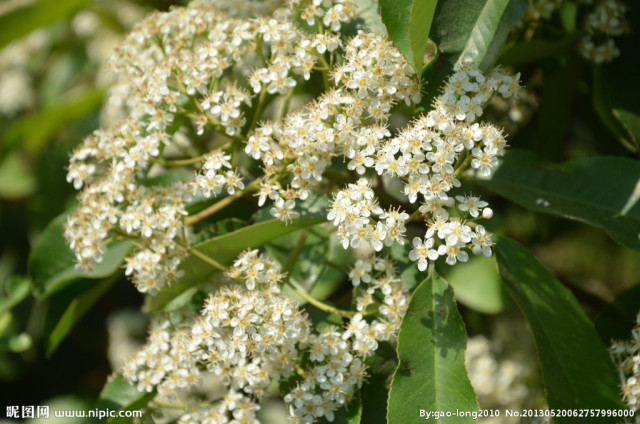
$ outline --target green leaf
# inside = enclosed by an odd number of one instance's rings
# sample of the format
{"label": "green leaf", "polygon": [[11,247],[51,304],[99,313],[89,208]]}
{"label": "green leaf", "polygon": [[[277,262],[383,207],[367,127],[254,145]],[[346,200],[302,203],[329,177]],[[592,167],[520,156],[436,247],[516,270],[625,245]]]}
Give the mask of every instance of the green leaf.
{"label": "green leaf", "polygon": [[405,424],[430,422],[463,424],[476,422],[472,417],[444,417],[437,420],[433,417],[420,416],[420,410],[433,411],[477,411],[478,404],[465,369],[466,330],[457,309],[453,291],[446,281],[434,273],[433,277],[426,279],[417,287],[412,296],[400,330],[398,342],[398,353],[399,363],[393,378],[389,395],[388,412],[388,424]]}
{"label": "green leaf", "polygon": [[475,256],[470,259],[468,263],[453,267],[448,267],[448,272],[444,275],[446,279],[453,288],[457,301],[481,313],[494,314],[503,311],[510,303],[510,299],[501,282],[496,262],[493,258],[487,258],[483,256]]}
{"label": "green leaf", "polygon": [[41,0],[32,5],[16,9],[4,15],[0,16],[0,44],[0,48],[4,47],[13,40],[21,38],[37,28],[44,26],[70,14],[84,5],[88,0]]}
{"label": "green leaf", "polygon": [[[118,411],[130,411],[143,409],[156,395],[155,391],[148,393],[138,391],[134,386],[130,384],[120,375],[115,375],[104,387],[99,397],[96,407],[104,410],[108,409]],[[133,418],[122,418],[118,417],[109,419],[106,422],[110,424],[123,424],[132,422]]]}
{"label": "green leaf", "polygon": [[29,153],[37,152],[46,145],[61,127],[80,118],[100,106],[104,92],[100,89],[90,89],[66,97],[58,102],[53,106],[23,118],[11,125],[6,132],[4,142],[6,147],[11,148],[19,144],[24,145]]}
{"label": "green leaf", "polygon": [[514,67],[520,67],[524,65],[539,62],[546,59],[563,55],[574,50],[579,37],[579,33],[574,33],[558,41],[550,41],[539,39],[535,39],[528,41],[515,43],[505,46],[500,55],[497,61],[498,64]]}
{"label": "green leaf", "polygon": [[509,149],[491,180],[481,180],[482,186],[529,209],[577,220],[606,230],[610,236],[623,245],[640,250],[640,162],[629,159],[616,157],[591,157],[575,159],[560,165],[555,165],[530,152]]}
{"label": "green leaf", "polygon": [[36,188],[37,180],[27,165],[26,157],[18,151],[11,151],[2,160],[0,164],[0,198],[7,199],[17,199],[26,197],[32,194]]}
{"label": "green leaf", "polygon": [[595,318],[594,323],[603,343],[610,344],[612,340],[623,340],[628,339],[635,324],[640,302],[640,284],[628,289],[619,294],[601,310]]}
{"label": "green leaf", "polygon": [[91,287],[76,297],[69,303],[64,312],[49,335],[46,340],[46,350],[48,355],[51,356],[73,327],[84,315],[119,278],[119,274],[105,279],[96,281],[88,280],[82,280],[82,282]]}
{"label": "green leaf", "polygon": [[491,68],[495,62],[506,40],[511,26],[521,18],[527,7],[527,0],[447,0],[439,3],[431,30],[431,38],[437,43],[440,50],[448,56],[448,61],[453,64],[468,60],[485,71]]}
{"label": "green leaf", "polygon": [[95,279],[103,278],[112,275],[120,268],[122,261],[133,245],[128,241],[115,241],[109,245],[101,263],[96,265],[93,270],[85,271],[75,269],[75,256],[67,245],[63,235],[63,225],[66,220],[68,213],[64,213],[56,218],[47,226],[36,241],[29,256],[28,271],[32,279],[34,295],[43,299],[66,286],[71,282],[80,278]]}
{"label": "green leaf", "polygon": [[[229,266],[238,255],[246,249],[259,247],[276,238],[294,231],[315,225],[322,222],[326,222],[326,218],[310,218],[302,217],[287,224],[275,219],[259,223],[219,236],[210,239],[192,246],[191,249],[195,249],[201,254],[208,256],[223,266]],[[204,283],[211,276],[219,270],[192,253],[181,264],[180,269],[184,271],[184,275],[177,284],[164,288],[155,296],[147,298],[146,308],[151,312],[156,313],[174,298],[191,287]]]}
{"label": "green leaf", "polygon": [[387,406],[390,383],[397,366],[397,356],[395,348],[388,342],[381,342],[373,356],[371,356],[365,360],[370,375],[363,386],[361,395],[363,408],[361,424],[387,424]]}
{"label": "green leaf", "polygon": [[0,296],[0,316],[22,302],[28,295],[30,291],[30,281],[26,278],[18,276],[13,276],[5,284],[5,288],[6,296]]}
{"label": "green leaf", "polygon": [[[618,378],[606,348],[602,343],[593,325],[569,290],[565,287],[543,268],[539,264],[527,249],[516,243],[507,239],[499,239],[496,250],[499,267],[504,280],[505,286],[529,323],[535,339],[546,389],[548,404],[551,409],[621,409],[626,408],[618,395]],[[617,422],[617,418],[592,417],[579,419],[581,423],[600,423]],[[555,417],[555,423],[574,423],[577,419],[570,417]]]}
{"label": "green leaf", "polygon": [[391,39],[416,72],[420,73],[423,63],[431,26],[436,8],[437,0],[378,0],[380,8],[380,15]]}
{"label": "green leaf", "polygon": [[638,139],[640,136],[640,116],[632,111],[625,108],[619,105],[620,100],[614,100],[613,97],[620,97],[620,93],[616,93],[616,87],[612,88],[611,78],[612,76],[608,69],[602,66],[594,66],[593,71],[593,86],[592,91],[593,95],[592,99],[594,107],[598,115],[607,128],[614,134],[625,148],[636,154],[640,153],[640,147]]}

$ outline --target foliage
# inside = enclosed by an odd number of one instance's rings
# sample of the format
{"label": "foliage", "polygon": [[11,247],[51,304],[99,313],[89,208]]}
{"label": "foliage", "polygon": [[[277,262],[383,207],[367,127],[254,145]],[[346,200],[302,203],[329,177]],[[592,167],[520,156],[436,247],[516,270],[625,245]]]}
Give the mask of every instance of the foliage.
{"label": "foliage", "polygon": [[[285,7],[277,1],[187,2],[143,19],[144,11],[168,9],[166,2],[121,2],[132,17],[98,1],[66,0],[54,6],[43,0],[0,14],[0,87],[20,72],[25,96],[0,95],[0,384],[9,404],[48,404],[55,396],[70,394],[97,408],[145,412],[144,422],[201,422],[206,414],[246,415],[268,423],[292,420],[348,424],[436,422],[427,412],[483,409],[622,410],[637,408],[629,396],[633,382],[619,380],[631,370],[621,343],[607,351],[613,339],[629,339],[638,312],[640,257],[640,118],[637,45],[640,11],[620,1],[422,0],[295,1]],[[105,323],[107,314],[131,305],[151,318],[149,337],[130,362],[107,379]],[[490,338],[497,357],[523,363],[503,387],[487,397],[465,358],[467,347],[478,337]],[[102,79],[107,56],[97,57],[98,42],[110,37],[121,46],[111,61],[116,79]],[[58,388],[50,373],[59,365],[64,371],[79,365],[76,376]],[[200,383],[207,372],[228,373],[216,387],[225,400]],[[619,423],[620,417],[587,416],[580,423]],[[263,398],[278,398],[276,418],[269,418]],[[439,418],[438,422],[475,422],[471,416]],[[522,352],[520,337],[535,343],[536,352]],[[40,374],[42,387],[31,393],[27,387]],[[573,423],[576,418],[556,416],[550,422]],[[272,14],[276,20],[246,18],[254,14]],[[507,393],[516,381],[527,393]],[[176,363],[153,375],[162,360]],[[264,380],[238,377],[239,369]],[[124,335],[119,343],[141,344]],[[612,19],[599,27],[596,15]],[[604,277],[589,267],[596,260]],[[115,417],[110,423],[139,421]],[[202,29],[190,24],[197,15]]]}

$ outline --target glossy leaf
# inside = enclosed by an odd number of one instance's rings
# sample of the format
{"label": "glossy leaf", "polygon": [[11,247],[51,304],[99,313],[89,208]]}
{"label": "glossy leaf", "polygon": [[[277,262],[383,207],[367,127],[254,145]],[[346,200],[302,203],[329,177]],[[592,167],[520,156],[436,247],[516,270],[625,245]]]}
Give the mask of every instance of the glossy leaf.
{"label": "glossy leaf", "polygon": [[[606,348],[602,343],[593,325],[569,290],[559,282],[541,266],[526,248],[508,239],[500,239],[496,247],[496,253],[500,270],[505,286],[529,323],[535,339],[547,395],[548,404],[551,409],[623,409],[624,405],[618,395],[618,378]],[[617,418],[592,417],[581,419],[580,423],[617,423]],[[555,422],[559,424],[576,422],[574,417],[556,417]]]}
{"label": "glossy leaf", "polygon": [[420,284],[413,293],[399,333],[398,348],[399,363],[393,378],[389,395],[388,412],[388,424],[405,424],[430,422],[463,424],[476,422],[472,417],[444,417],[437,420],[432,416],[428,419],[420,416],[419,410],[433,411],[478,410],[478,404],[465,369],[466,330],[457,309],[453,291],[446,281],[439,276],[435,275]]}
{"label": "glossy leaf", "polygon": [[577,220],[606,230],[610,236],[623,245],[640,250],[640,163],[634,160],[617,157],[590,157],[575,159],[560,165],[555,165],[530,152],[509,149],[501,163],[490,180],[481,180],[482,186],[529,209]]}
{"label": "glossy leaf", "polygon": [[115,273],[120,267],[124,258],[130,250],[132,245],[127,241],[119,241],[113,242],[109,245],[101,263],[96,265],[91,271],[80,271],[75,268],[75,256],[66,244],[63,234],[63,227],[67,214],[65,213],[53,220],[41,234],[35,243],[30,254],[28,268],[33,284],[33,292],[38,297],[45,298],[66,286],[71,282],[80,278],[97,279],[106,277]]}
{"label": "glossy leaf", "polygon": [[640,283],[620,293],[600,311],[594,320],[595,326],[604,344],[610,344],[612,340],[623,340],[628,339],[635,324],[640,302]]}
{"label": "glossy leaf", "polygon": [[52,355],[74,326],[85,314],[117,280],[119,276],[115,276],[96,281],[86,280],[81,282],[91,287],[77,296],[69,303],[64,312],[53,328],[46,341],[46,349],[48,355]]}
{"label": "glossy leaf", "polygon": [[636,153],[640,153],[640,147],[638,137],[640,137],[640,115],[619,105],[619,100],[612,98],[615,96],[620,97],[620,94],[612,88],[611,74],[607,68],[596,66],[593,70],[593,86],[592,90],[593,96],[593,104],[596,111],[601,120],[605,125],[619,140],[629,151]]}
{"label": "glossy leaf", "polygon": [[[139,410],[144,408],[156,395],[155,391],[148,393],[138,391],[135,387],[130,384],[120,375],[116,375],[105,385],[98,399],[97,408],[102,409],[108,409],[117,411],[132,410]],[[110,424],[123,424],[131,422],[133,418],[118,417],[109,419],[106,422]]]}
{"label": "glossy leaf", "polygon": [[[287,224],[274,219],[249,226],[208,240],[190,247],[211,258],[223,266],[229,266],[238,255],[246,249],[259,247],[272,240],[283,235],[327,221],[322,218],[310,218],[302,217]],[[157,312],[180,294],[193,286],[201,284],[218,271],[215,267],[195,255],[191,254],[181,264],[180,269],[184,271],[184,275],[177,284],[164,288],[155,296],[148,298],[146,308],[152,312]]]}
{"label": "glossy leaf", "polygon": [[454,291],[457,301],[466,306],[482,313],[494,314],[503,311],[510,303],[510,299],[502,284],[495,260],[492,258],[487,258],[483,256],[475,256],[470,259],[468,263],[449,268],[445,276]]}
{"label": "glossy leaf", "polygon": [[38,28],[53,22],[70,14],[84,5],[88,0],[40,0],[31,5],[16,9],[4,15],[0,16],[0,44],[0,49],[9,43],[26,35]]}
{"label": "glossy leaf", "polygon": [[505,42],[511,26],[520,19],[526,10],[527,0],[450,0],[440,2],[436,11],[430,37],[437,43],[440,50],[448,56],[448,61],[452,64],[464,61],[470,61],[485,71],[491,68],[495,62]]}
{"label": "glossy leaf", "polygon": [[380,8],[380,13],[383,22],[387,29],[389,36],[412,67],[419,73],[423,64],[431,26],[436,8],[437,0],[378,0]]}

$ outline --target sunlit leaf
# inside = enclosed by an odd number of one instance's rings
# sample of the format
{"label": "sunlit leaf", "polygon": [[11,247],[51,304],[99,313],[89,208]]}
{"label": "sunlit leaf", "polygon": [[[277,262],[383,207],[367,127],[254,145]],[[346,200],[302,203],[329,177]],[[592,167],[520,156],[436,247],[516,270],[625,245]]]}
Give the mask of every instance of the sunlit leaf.
{"label": "sunlit leaf", "polygon": [[432,416],[428,419],[420,414],[420,410],[431,411],[476,411],[478,407],[477,400],[467,375],[464,361],[467,337],[463,321],[458,312],[452,289],[444,279],[435,275],[425,280],[417,287],[412,296],[400,330],[397,350],[399,363],[393,378],[389,395],[388,416],[388,424],[406,424],[430,422],[463,424],[476,422],[472,417],[443,417],[437,420]]}
{"label": "sunlit leaf", "polygon": [[[516,243],[507,239],[500,239],[497,244],[496,251],[500,271],[507,289],[529,323],[534,336],[540,361],[549,407],[553,409],[621,409],[625,407],[618,394],[618,378],[606,348],[602,343],[593,325],[569,290],[559,282],[540,265],[527,249]],[[579,421],[586,423],[616,423],[619,419],[610,417],[590,417]],[[556,417],[554,421],[560,424],[577,422],[574,417]]]}
{"label": "sunlit leaf", "polygon": [[640,249],[640,162],[620,157],[590,157],[574,159],[561,165],[555,165],[543,159],[534,153],[509,149],[495,173],[489,180],[479,180],[484,187],[529,209],[576,220],[605,229],[612,238],[624,245],[636,249]]}

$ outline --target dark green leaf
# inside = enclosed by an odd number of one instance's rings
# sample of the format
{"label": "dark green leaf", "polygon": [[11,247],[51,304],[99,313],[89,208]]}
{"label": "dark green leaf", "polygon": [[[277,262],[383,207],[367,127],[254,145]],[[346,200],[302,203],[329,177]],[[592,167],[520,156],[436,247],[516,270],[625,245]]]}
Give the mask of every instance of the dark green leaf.
{"label": "dark green leaf", "polygon": [[104,92],[100,89],[91,89],[73,95],[61,100],[54,106],[21,119],[13,124],[7,129],[4,142],[6,147],[12,147],[20,143],[24,145],[29,152],[37,152],[44,146],[61,127],[82,117],[100,106]]}
{"label": "dark green leaf", "polygon": [[48,355],[52,355],[62,341],[73,327],[84,315],[120,277],[118,276],[114,276],[97,281],[87,280],[83,280],[87,285],[91,285],[89,289],[73,299],[68,305],[60,318],[46,340],[46,349]]}
{"label": "dark green leaf", "polygon": [[388,342],[380,342],[378,348],[374,355],[365,360],[370,375],[367,379],[367,382],[363,385],[361,394],[363,407],[361,424],[387,424],[387,406],[390,383],[394,372],[397,366],[396,349]]}
{"label": "dark green leaf", "polygon": [[432,416],[428,418],[420,416],[420,410],[433,411],[477,411],[478,404],[465,369],[466,330],[457,309],[453,291],[445,280],[435,274],[432,278],[426,279],[414,291],[400,329],[398,344],[398,353],[399,363],[393,378],[389,395],[388,424],[405,424],[430,422],[463,424],[476,422],[472,417],[445,417],[437,420]]}
{"label": "dark green leaf", "polygon": [[527,0],[450,0],[440,2],[436,11],[430,36],[437,43],[440,50],[448,56],[447,60],[452,64],[468,60],[485,71],[491,68],[495,62],[505,42],[512,24],[518,21],[527,8]]}
{"label": "dark green leaf", "polygon": [[497,63],[505,66],[518,67],[526,64],[538,62],[548,58],[566,54],[576,48],[576,44],[579,38],[577,33],[558,41],[550,41],[539,39],[535,39],[524,42],[513,43],[505,47],[499,57]]}
{"label": "dark green leaf", "polygon": [[[127,382],[121,375],[115,375],[104,387],[96,405],[98,409],[108,409],[117,411],[134,410],[139,410],[144,408],[156,395],[155,391],[150,393],[140,392],[133,386]],[[119,418],[112,418],[107,420],[107,423],[114,424],[123,424],[131,422],[132,418]]]}
{"label": "dark green leaf", "polygon": [[[542,370],[549,407],[553,409],[623,409],[624,405],[618,395],[618,378],[606,348],[602,343],[594,327],[570,291],[545,270],[525,248],[514,242],[506,239],[500,239],[496,247],[498,263],[506,288],[527,319],[534,335]],[[579,419],[581,423],[602,423],[617,422],[617,418],[591,417]],[[555,423],[575,423],[577,419],[569,417],[555,417]]]}
{"label": "dark green leaf", "polygon": [[493,258],[487,258],[483,256],[475,256],[470,259],[468,263],[449,268],[445,276],[447,280],[453,288],[457,301],[475,310],[483,313],[494,314],[503,311],[509,304],[509,297],[502,284],[500,278],[496,263]]}
{"label": "dark green leaf", "polygon": [[[191,249],[195,249],[202,254],[211,258],[224,267],[229,266],[243,250],[259,247],[276,238],[294,231],[315,225],[327,220],[322,218],[299,218],[287,224],[274,219],[256,224],[219,236],[210,239],[192,246]],[[180,267],[185,273],[178,283],[164,288],[155,296],[148,298],[146,307],[152,312],[157,312],[179,294],[196,285],[202,284],[219,270],[195,255],[191,254],[183,262]]]}
{"label": "dark green leaf", "polygon": [[12,41],[20,38],[28,34],[32,31],[68,15],[82,7],[88,0],[41,0],[32,5],[16,9],[4,15],[0,16],[0,44],[0,49]]}
{"label": "dark green leaf", "polygon": [[25,299],[28,295],[30,291],[30,281],[26,278],[18,276],[13,276],[5,284],[5,288],[6,296],[0,295],[0,316],[14,307]]}
{"label": "dark green leaf", "polygon": [[530,152],[509,149],[498,168],[490,180],[482,180],[482,186],[525,207],[536,211],[573,219],[602,228],[608,232],[610,236],[622,244],[635,249],[640,249],[640,162],[629,159],[614,157],[591,157],[575,159],[560,165],[555,165]]}
{"label": "dark green leaf", "polygon": [[409,63],[417,73],[421,71],[423,63],[431,26],[436,8],[437,0],[378,0],[380,8],[380,14],[388,32],[389,36]]}
{"label": "dark green leaf", "polygon": [[94,279],[103,278],[111,275],[119,269],[123,259],[131,249],[131,243],[127,241],[117,241],[110,244],[103,258],[102,262],[89,271],[80,271],[75,268],[75,257],[67,245],[63,235],[63,225],[66,219],[67,212],[53,220],[41,234],[35,243],[30,254],[28,267],[30,276],[32,277],[34,294],[38,297],[45,298],[64,287],[69,283],[80,278],[87,278]]}
{"label": "dark green leaf", "polygon": [[595,326],[602,340],[606,344],[610,344],[612,340],[623,340],[628,339],[635,324],[640,302],[640,285],[636,285],[619,294],[601,310],[594,320]]}
{"label": "dark green leaf", "polygon": [[611,74],[606,67],[596,66],[593,69],[593,102],[595,110],[602,121],[606,126],[619,140],[629,151],[636,153],[640,153],[639,142],[637,136],[640,136],[640,116],[632,111],[623,109],[625,106],[615,105],[612,96],[621,97],[611,85]]}

